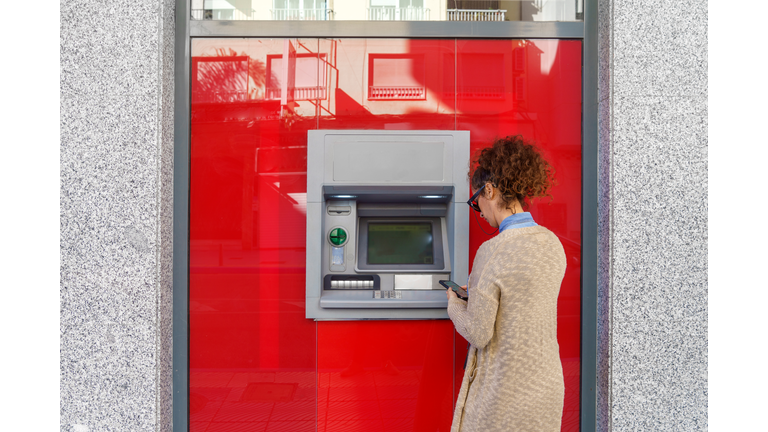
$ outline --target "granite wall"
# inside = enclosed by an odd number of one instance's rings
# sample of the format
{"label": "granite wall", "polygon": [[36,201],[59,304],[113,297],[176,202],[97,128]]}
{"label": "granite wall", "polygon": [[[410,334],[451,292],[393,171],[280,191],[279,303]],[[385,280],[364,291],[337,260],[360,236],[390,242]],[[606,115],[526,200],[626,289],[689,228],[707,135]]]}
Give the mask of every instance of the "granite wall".
{"label": "granite wall", "polygon": [[[171,431],[172,267],[173,83],[174,0],[88,0],[61,3],[61,288],[61,431]],[[599,161],[598,430],[707,430],[707,4],[695,1],[599,0]]]}
{"label": "granite wall", "polygon": [[60,423],[62,431],[171,431],[172,270],[173,80],[174,0],[87,0],[61,2],[60,40],[60,221],[61,225],[60,246]]}
{"label": "granite wall", "polygon": [[707,3],[693,0],[672,1],[640,0],[600,0],[600,8],[600,246],[598,409],[599,430],[632,430],[677,431],[707,430],[707,308],[708,169],[707,164]]}

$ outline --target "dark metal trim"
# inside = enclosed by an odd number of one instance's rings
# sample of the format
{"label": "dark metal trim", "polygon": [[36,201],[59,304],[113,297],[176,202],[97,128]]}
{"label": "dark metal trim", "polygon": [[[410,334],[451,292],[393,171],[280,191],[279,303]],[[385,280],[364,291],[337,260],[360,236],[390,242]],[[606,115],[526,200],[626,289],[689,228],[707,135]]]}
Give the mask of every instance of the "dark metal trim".
{"label": "dark metal trim", "polygon": [[301,22],[281,21],[190,21],[190,0],[176,0],[174,135],[174,204],[173,313],[173,432],[187,432],[189,428],[189,322],[188,318],[189,230],[190,119],[190,46],[192,37],[280,37],[303,38],[310,37],[343,38],[438,38],[583,39],[582,160],[582,255],[581,402],[580,431],[596,431],[597,335],[597,270],[598,138],[597,69],[598,65],[597,0],[585,0],[584,22],[514,22],[492,23],[456,22],[390,22],[352,21]]}
{"label": "dark metal trim", "polygon": [[311,37],[340,38],[496,38],[534,39],[553,38],[584,38],[584,22],[473,22],[447,21],[443,22],[429,21],[248,21],[224,21],[204,20],[202,21],[189,21],[190,37],[272,37],[307,38]]}
{"label": "dark metal trim", "polygon": [[582,84],[582,223],[581,298],[581,388],[580,431],[596,431],[597,377],[597,317],[598,225],[598,33],[598,0],[585,0],[584,8],[584,26]]}
{"label": "dark metal trim", "polygon": [[189,0],[176,0],[175,30],[174,113],[174,147],[173,226],[173,397],[173,432],[187,432],[189,428],[189,353],[188,286],[189,264],[189,217],[190,129],[190,63]]}

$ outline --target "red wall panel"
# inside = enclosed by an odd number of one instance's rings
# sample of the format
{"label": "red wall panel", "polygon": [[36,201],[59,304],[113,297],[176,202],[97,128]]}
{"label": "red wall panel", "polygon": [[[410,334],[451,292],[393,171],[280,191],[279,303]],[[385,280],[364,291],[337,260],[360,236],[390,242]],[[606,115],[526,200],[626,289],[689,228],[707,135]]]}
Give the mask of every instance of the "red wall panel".
{"label": "red wall panel", "polygon": [[[558,186],[553,189],[553,201],[534,202],[530,210],[536,221],[554,231],[564,244],[568,265],[558,305],[558,335],[566,380],[566,395],[563,430],[578,430],[579,378],[581,163],[581,45],[580,41],[348,39],[334,40],[199,39],[193,41],[190,233],[190,422],[192,431],[311,430],[385,430],[428,431],[445,430],[450,424],[454,400],[463,372],[466,344],[449,321],[401,321],[315,322],[304,318],[306,195],[306,131],[312,129],[470,130],[472,152],[489,144],[493,137],[519,133],[539,143],[557,170]],[[490,227],[481,219],[470,223],[470,266],[478,246],[489,237]]]}
{"label": "red wall panel", "polygon": [[[579,395],[580,315],[581,177],[581,42],[550,40],[460,40],[457,44],[457,130],[470,130],[471,154],[490,144],[494,137],[520,134],[536,143],[556,170],[557,185],[552,189],[553,198],[533,201],[529,210],[535,221],[553,231],[562,242],[566,253],[567,267],[558,302],[558,338],[566,385],[566,398],[562,431],[578,430]],[[470,220],[470,267],[477,250],[493,230],[481,217],[478,223]],[[484,67],[492,64],[504,71],[503,85],[498,86],[498,78],[494,79],[492,89],[485,88]],[[466,352],[466,343],[457,333],[457,358],[463,363]],[[457,375],[461,375],[461,368],[457,365]]]}

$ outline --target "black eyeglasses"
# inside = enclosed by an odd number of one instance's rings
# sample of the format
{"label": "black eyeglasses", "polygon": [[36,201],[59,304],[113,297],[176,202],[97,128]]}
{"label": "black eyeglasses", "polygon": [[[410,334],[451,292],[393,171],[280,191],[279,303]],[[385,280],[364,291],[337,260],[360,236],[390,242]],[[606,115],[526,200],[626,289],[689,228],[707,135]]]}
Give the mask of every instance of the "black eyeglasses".
{"label": "black eyeglasses", "polygon": [[481,210],[476,200],[484,189],[484,187],[480,187],[474,194],[467,202],[467,203],[473,210],[477,212],[481,212]]}

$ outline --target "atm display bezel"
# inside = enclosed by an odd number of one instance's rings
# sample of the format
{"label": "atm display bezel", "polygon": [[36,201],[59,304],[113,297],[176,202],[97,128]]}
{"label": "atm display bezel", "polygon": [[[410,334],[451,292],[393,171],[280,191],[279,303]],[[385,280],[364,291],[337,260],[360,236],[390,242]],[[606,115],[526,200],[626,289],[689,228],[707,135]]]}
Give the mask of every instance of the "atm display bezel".
{"label": "atm display bezel", "polygon": [[[447,271],[445,256],[445,246],[443,242],[443,234],[441,217],[360,217],[358,220],[357,232],[356,259],[356,271],[369,272],[402,272],[415,271],[438,272]],[[430,264],[368,264],[368,225],[371,223],[424,223],[429,222],[432,227],[434,263]]]}

